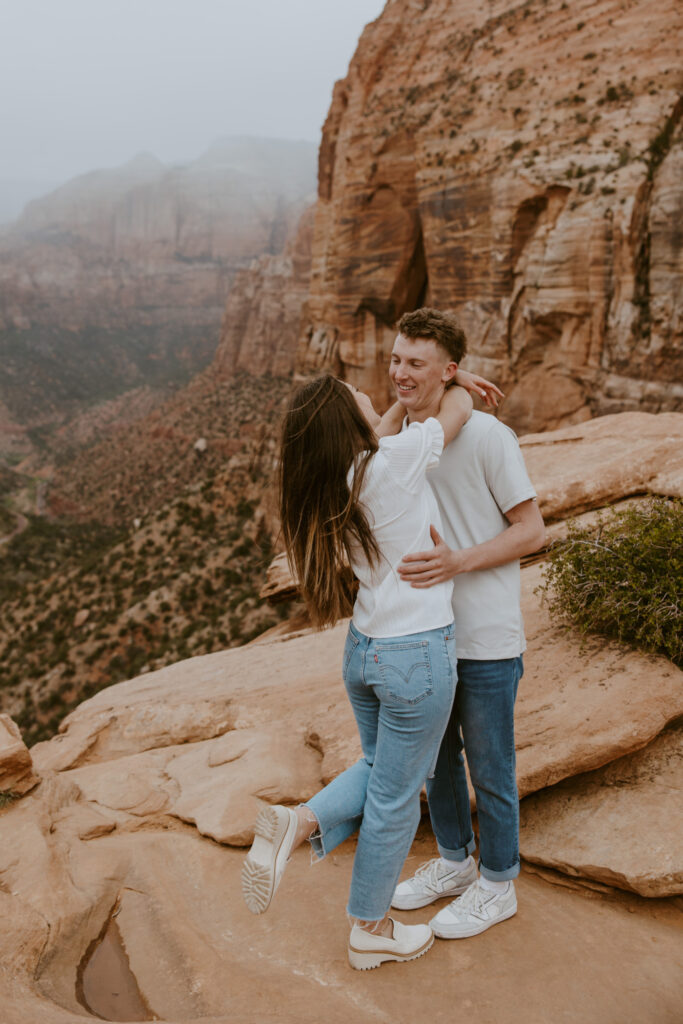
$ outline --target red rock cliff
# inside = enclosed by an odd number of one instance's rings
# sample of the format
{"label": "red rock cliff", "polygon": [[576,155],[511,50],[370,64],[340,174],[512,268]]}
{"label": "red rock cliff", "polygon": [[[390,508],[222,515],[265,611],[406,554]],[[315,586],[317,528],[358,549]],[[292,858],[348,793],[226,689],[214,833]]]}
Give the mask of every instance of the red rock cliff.
{"label": "red rock cliff", "polygon": [[257,376],[267,373],[286,375],[293,370],[301,321],[302,306],[307,298],[310,278],[311,248],[314,207],[310,206],[303,214],[296,229],[292,231],[281,254],[261,256],[247,268],[238,272],[233,283],[223,318],[219,344],[210,371],[224,378],[241,369]]}
{"label": "red rock cliff", "polygon": [[500,380],[509,395],[503,416],[519,430],[552,428],[612,410],[682,408],[683,293],[679,284],[683,270],[683,143],[680,44],[683,10],[675,0],[530,0],[526,2],[466,0],[389,0],[381,16],[365,29],[346,78],[337,83],[321,146],[310,294],[299,343],[299,368],[335,367],[383,401],[387,397],[385,372],[396,320],[404,311],[426,303],[458,312],[469,335],[471,353],[466,365]]}

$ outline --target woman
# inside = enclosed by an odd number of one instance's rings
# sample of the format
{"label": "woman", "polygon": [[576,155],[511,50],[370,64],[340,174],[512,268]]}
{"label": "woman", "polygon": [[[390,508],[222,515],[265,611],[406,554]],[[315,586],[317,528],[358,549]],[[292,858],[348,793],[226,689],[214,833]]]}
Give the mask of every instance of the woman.
{"label": "woman", "polygon": [[[420,820],[420,792],[435,763],[455,693],[456,663],[450,581],[420,591],[402,582],[395,569],[406,553],[430,547],[430,523],[441,529],[439,512],[425,474],[471,414],[472,400],[461,386],[446,390],[438,415],[398,433],[403,413],[396,405],[381,420],[367,396],[327,374],[301,387],[293,397],[284,422],[280,467],[280,517],[289,560],[315,625],[324,628],[353,611],[343,658],[343,680],[357,720],[364,757],[296,810],[282,806],[265,807],[256,821],[254,842],[242,871],[243,894],[250,909],[257,914],[267,910],[292,851],[308,838],[320,859],[359,829],[347,912],[354,921],[348,944],[351,967],[367,970],[389,960],[406,961],[423,955],[434,942],[429,925],[407,926],[388,917],[391,898]],[[482,379],[461,374],[473,388]],[[356,600],[350,566],[359,583]]]}

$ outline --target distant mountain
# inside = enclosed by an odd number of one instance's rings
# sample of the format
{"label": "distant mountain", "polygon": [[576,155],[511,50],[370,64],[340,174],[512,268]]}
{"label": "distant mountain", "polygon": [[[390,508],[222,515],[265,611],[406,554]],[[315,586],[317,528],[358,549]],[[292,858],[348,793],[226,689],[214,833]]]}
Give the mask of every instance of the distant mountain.
{"label": "distant mountain", "polygon": [[221,319],[235,273],[263,254],[277,254],[315,190],[316,148],[313,143],[240,137],[217,140],[193,163],[170,167],[145,152],[117,168],[93,171],[74,179],[29,204],[16,222],[0,232],[0,401],[14,421],[33,431],[33,441],[48,441],[54,428],[91,406],[143,385],[163,390],[184,381],[208,364],[218,343]]}

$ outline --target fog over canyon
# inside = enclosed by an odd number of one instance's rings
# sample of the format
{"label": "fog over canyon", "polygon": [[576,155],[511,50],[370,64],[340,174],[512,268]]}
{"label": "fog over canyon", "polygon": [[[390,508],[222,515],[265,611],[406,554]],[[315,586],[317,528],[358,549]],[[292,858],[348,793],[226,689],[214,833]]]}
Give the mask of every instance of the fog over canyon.
{"label": "fog over canyon", "polygon": [[225,301],[237,271],[262,254],[278,254],[306,205],[312,201],[315,189],[315,149],[312,143],[233,138],[216,142],[192,164],[168,168],[150,154],[140,154],[118,169],[87,173],[28,205],[20,218],[0,234],[0,408],[22,428],[42,428],[43,434],[97,400],[110,399],[133,388],[158,388],[182,382],[207,365],[215,351]]}

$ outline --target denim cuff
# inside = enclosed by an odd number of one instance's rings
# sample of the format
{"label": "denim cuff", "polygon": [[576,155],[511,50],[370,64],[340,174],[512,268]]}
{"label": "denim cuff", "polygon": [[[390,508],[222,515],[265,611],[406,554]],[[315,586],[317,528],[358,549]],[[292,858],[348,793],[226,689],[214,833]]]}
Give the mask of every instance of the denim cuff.
{"label": "denim cuff", "polygon": [[349,903],[346,908],[347,916],[360,920],[369,922],[374,921],[382,921],[386,915],[386,913],[382,914],[379,916],[368,916],[365,912],[360,910],[359,908],[353,909],[351,903]]}
{"label": "denim cuff", "polygon": [[520,874],[520,865],[519,861],[511,867],[502,871],[495,871],[487,868],[479,862],[479,870],[481,875],[491,881],[502,881],[514,879]]}
{"label": "denim cuff", "polygon": [[458,849],[447,849],[437,842],[438,852],[442,858],[456,862],[463,861],[473,852],[476,846],[476,842],[473,835],[465,846]]}

